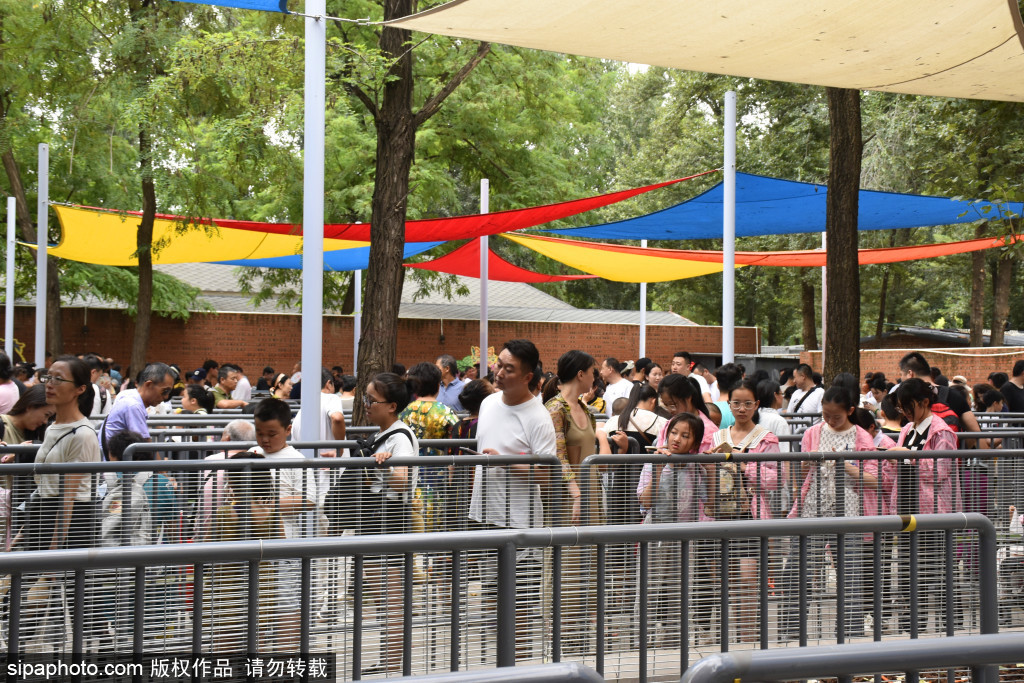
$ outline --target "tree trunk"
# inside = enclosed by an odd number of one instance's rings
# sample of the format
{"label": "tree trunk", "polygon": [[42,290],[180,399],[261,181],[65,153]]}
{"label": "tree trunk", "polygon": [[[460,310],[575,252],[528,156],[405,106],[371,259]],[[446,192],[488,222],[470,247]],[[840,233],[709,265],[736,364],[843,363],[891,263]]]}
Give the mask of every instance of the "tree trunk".
{"label": "tree trunk", "polygon": [[[59,271],[56,257],[47,257],[46,323],[47,335],[45,349],[50,351],[54,356],[61,354],[63,349]],[[2,161],[16,204],[16,223],[23,241],[36,244],[37,236],[34,222],[29,211],[27,199],[19,168],[13,153],[13,149],[9,148],[2,154]]]}
{"label": "tree trunk", "polygon": [[[1010,249],[998,259],[993,277],[994,283],[993,312],[990,346],[995,347],[1004,345],[1004,333],[1009,310],[1009,299],[1014,267],[1018,257],[1016,249]],[[1018,219],[1012,219],[1012,234],[1017,234],[1020,228]]]}
{"label": "tree trunk", "polygon": [[[876,338],[880,341],[884,332],[884,327],[887,320],[887,296],[891,265],[886,263],[883,270],[883,277],[880,290],[879,303],[879,310],[876,322]],[[896,247],[897,231],[891,230],[889,237],[889,248]]]}
{"label": "tree trunk", "polygon": [[151,142],[146,129],[139,129],[140,170],[142,193],[142,216],[137,235],[138,263],[138,291],[135,327],[130,361],[131,371],[134,376],[145,367],[151,328],[153,281],[152,254],[151,250],[156,209],[156,201],[152,170]]}
{"label": "tree trunk", "polygon": [[817,334],[815,296],[814,284],[805,279],[801,281],[801,292],[803,327],[802,333],[804,349],[808,351],[813,351],[819,349]]}
{"label": "tree trunk", "polygon": [[879,297],[879,309],[877,315],[875,337],[880,344],[884,332],[884,328],[886,320],[887,293],[890,274],[890,267],[887,263],[883,271],[883,275]]}
{"label": "tree trunk", "polygon": [[827,337],[825,341],[823,376],[829,381],[839,372],[848,372],[859,378],[860,298],[858,254],[858,205],[862,152],[860,94],[859,90],[826,88],[830,122],[830,156],[826,218],[827,253],[826,258],[826,319]]}
{"label": "tree trunk", "polygon": [[[395,359],[397,343],[396,327],[404,277],[403,258],[409,177],[414,154],[415,128],[412,107],[413,84],[412,75],[412,57],[407,45],[411,38],[411,31],[385,27],[381,31],[380,46],[385,58],[394,60],[376,118],[376,175],[371,207],[371,244],[360,340],[357,395],[361,396],[373,375],[390,369]],[[386,0],[384,21],[412,14],[414,6],[413,0]],[[364,419],[362,402],[356,401],[354,405],[353,424],[362,424]]]}
{"label": "tree trunk", "polygon": [[[379,107],[364,91],[352,85],[349,89],[373,115],[377,136],[375,184],[371,207],[371,243],[360,339],[357,397],[361,396],[374,374],[390,369],[395,360],[397,341],[395,333],[405,272],[402,266],[410,172],[415,152],[415,134],[418,127],[436,113],[445,100],[489,53],[490,44],[481,42],[476,53],[439,89],[428,97],[418,112],[412,110],[413,86],[411,31],[384,26],[380,34],[380,51],[392,64],[382,90]],[[413,14],[416,6],[415,0],[384,0],[384,22]],[[363,402],[356,400],[353,407],[353,424],[364,424]]]}
{"label": "tree trunk", "polygon": [[[986,251],[976,251],[971,254],[972,270],[972,283],[970,317],[970,326],[969,347],[984,347],[983,333],[984,323],[985,291],[986,275],[985,271]],[[977,226],[975,238],[983,238],[989,223],[983,222]]]}

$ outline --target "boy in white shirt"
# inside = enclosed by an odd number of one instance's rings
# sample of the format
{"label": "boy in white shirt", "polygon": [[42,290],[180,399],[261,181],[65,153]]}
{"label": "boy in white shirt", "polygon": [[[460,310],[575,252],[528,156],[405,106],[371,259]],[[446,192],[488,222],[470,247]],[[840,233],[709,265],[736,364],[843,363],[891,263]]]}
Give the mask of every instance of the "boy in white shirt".
{"label": "boy in white shirt", "polygon": [[[322,506],[325,491],[319,493],[314,472],[312,468],[279,468],[272,471],[278,487],[278,511],[286,539],[303,537],[303,517],[305,512]],[[300,608],[301,564],[298,558],[277,560],[276,590],[278,614],[276,648],[277,652],[298,652],[300,630]],[[303,454],[286,443],[291,432],[291,410],[287,403],[279,399],[269,398],[259,402],[254,414],[257,446],[254,450],[269,460],[304,460]]]}

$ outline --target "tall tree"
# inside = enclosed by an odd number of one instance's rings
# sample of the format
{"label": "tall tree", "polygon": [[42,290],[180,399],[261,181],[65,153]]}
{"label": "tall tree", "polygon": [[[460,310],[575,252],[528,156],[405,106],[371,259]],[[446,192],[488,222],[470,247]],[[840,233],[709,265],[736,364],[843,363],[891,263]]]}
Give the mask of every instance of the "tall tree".
{"label": "tall tree", "polygon": [[[403,257],[410,173],[415,153],[416,130],[438,112],[444,102],[488,54],[491,45],[482,42],[473,56],[438,89],[427,96],[417,111],[413,110],[414,79],[413,74],[413,52],[410,31],[385,26],[380,32],[380,51],[390,64],[378,99],[352,81],[346,86],[363,104],[373,119],[377,135],[376,170],[371,212],[371,240],[369,268],[363,311],[363,327],[359,347],[359,394],[363,391],[374,374],[389,369],[394,362],[397,342],[395,333],[404,278]],[[385,23],[414,13],[415,0],[383,0]],[[356,401],[353,421],[362,421],[362,403]]]}
{"label": "tall tree", "polygon": [[858,256],[858,207],[862,153],[860,94],[859,90],[826,88],[830,126],[830,154],[826,220],[827,255],[826,260],[826,312],[823,374],[827,380],[842,372],[850,372],[859,378],[860,304],[860,290]]}

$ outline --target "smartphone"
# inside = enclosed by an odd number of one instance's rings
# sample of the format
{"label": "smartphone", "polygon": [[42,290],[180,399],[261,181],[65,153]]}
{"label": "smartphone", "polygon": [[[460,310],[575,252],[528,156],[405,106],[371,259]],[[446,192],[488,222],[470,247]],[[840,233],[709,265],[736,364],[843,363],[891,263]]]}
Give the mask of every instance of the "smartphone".
{"label": "smartphone", "polygon": [[461,453],[475,455],[479,455],[482,454],[470,448],[466,447],[460,447],[459,449]]}

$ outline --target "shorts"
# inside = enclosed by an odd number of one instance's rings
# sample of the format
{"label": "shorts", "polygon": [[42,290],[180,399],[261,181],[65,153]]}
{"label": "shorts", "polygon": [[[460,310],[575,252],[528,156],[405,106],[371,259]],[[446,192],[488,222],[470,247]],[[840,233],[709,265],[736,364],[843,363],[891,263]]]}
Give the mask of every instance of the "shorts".
{"label": "shorts", "polygon": [[301,604],[301,561],[297,558],[274,560],[275,582],[275,597],[278,612],[284,613],[300,612]]}

